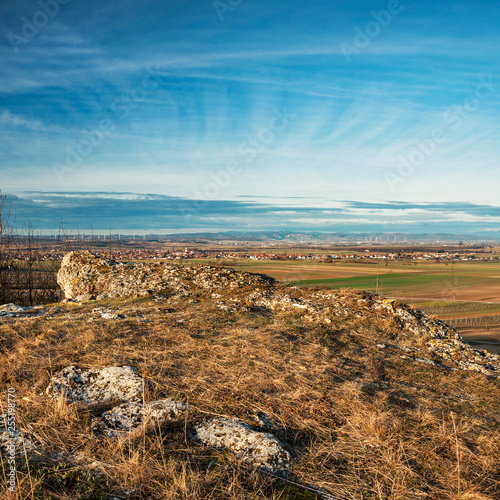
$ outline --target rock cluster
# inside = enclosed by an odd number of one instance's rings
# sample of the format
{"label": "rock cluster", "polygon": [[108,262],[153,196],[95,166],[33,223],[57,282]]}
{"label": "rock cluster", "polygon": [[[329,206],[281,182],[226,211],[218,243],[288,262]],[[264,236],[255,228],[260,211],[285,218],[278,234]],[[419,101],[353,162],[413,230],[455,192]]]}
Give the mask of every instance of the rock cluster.
{"label": "rock cluster", "polygon": [[448,339],[459,340],[460,336],[456,331],[441,320],[431,318],[422,311],[413,309],[406,305],[394,299],[380,299],[372,301],[374,309],[384,310],[390,315],[399,320],[401,326],[408,330],[416,336],[425,337],[429,337],[433,339]]}
{"label": "rock cluster", "polygon": [[140,428],[144,428],[146,432],[180,418],[186,410],[186,404],[169,399],[150,402],[143,401],[143,390],[145,382],[134,367],[127,366],[119,367],[112,366],[83,369],[71,365],[56,373],[51,379],[49,385],[45,391],[47,395],[54,398],[63,397],[70,401],[88,405],[96,405],[106,403],[118,404],[110,410],[104,412],[92,421],[91,428],[96,435],[112,438],[126,435]]}
{"label": "rock cluster", "polygon": [[[29,318],[33,317],[40,316],[47,313],[48,311],[44,308],[40,306],[30,307],[25,307],[21,306],[11,303],[7,304],[0,305],[0,318]],[[53,312],[53,308],[52,310],[50,312]]]}
{"label": "rock cluster", "polygon": [[[91,424],[91,429],[96,436],[110,439],[128,436],[138,430],[148,432],[180,419],[187,412],[187,404],[170,399],[146,402],[142,399],[144,381],[133,367],[107,367],[83,369],[71,365],[56,373],[52,378],[45,392],[49,397],[64,397],[70,401],[87,405],[118,401],[124,401],[94,418]],[[215,418],[196,425],[190,432],[195,439],[208,446],[225,449],[243,458],[249,463],[268,472],[285,472],[289,467],[290,455],[272,434],[253,430],[250,426],[235,419]]]}

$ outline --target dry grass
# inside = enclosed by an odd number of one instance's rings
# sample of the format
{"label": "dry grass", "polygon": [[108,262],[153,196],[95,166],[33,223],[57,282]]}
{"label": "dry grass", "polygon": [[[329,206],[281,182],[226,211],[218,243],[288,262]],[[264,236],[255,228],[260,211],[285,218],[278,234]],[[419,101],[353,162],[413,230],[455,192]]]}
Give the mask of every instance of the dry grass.
{"label": "dry grass", "polygon": [[[495,499],[500,498],[499,383],[480,374],[458,372],[422,365],[375,347],[378,342],[413,343],[387,320],[350,317],[327,324],[313,321],[289,313],[269,314],[264,312],[228,313],[214,308],[214,300],[200,294],[196,302],[114,301],[107,304],[130,317],[123,321],[87,320],[94,305],[64,306],[72,318],[7,320],[0,323],[0,400],[5,407],[8,386],[16,388],[18,426],[37,438],[45,455],[27,462],[19,460],[17,493],[6,498],[25,499],[104,498],[129,492],[128,498],[185,499],[317,499],[310,489],[323,489],[338,499]],[[54,371],[73,364],[81,366],[134,365],[149,382],[147,396],[150,400],[170,397],[190,404],[186,420],[148,435],[135,434],[127,439],[112,442],[97,440],[88,430],[93,411],[62,401],[51,401],[41,395]],[[293,454],[292,475],[285,480],[258,473],[224,451],[203,448],[190,439],[189,428],[198,421],[216,415],[236,417],[256,426],[254,415],[262,411],[278,425],[275,434]],[[150,323],[141,323],[135,316],[145,314]]]}

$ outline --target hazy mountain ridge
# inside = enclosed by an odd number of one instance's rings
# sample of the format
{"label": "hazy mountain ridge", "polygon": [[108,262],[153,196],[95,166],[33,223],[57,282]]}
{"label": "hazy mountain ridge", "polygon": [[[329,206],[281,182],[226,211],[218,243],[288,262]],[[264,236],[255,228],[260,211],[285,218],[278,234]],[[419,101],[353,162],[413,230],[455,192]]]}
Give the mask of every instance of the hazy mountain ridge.
{"label": "hazy mountain ridge", "polygon": [[228,231],[226,232],[207,232],[159,235],[155,236],[168,238],[173,241],[184,241],[188,242],[205,241],[260,241],[264,242],[269,241],[297,243],[304,242],[331,243],[349,243],[358,242],[367,244],[372,243],[388,244],[443,242],[456,244],[460,241],[469,242],[475,242],[479,241],[496,243],[500,241],[500,237],[496,237],[485,233],[465,234],[431,233],[414,234],[410,233],[356,232],[335,232],[331,233],[321,232],[298,232],[276,231]]}

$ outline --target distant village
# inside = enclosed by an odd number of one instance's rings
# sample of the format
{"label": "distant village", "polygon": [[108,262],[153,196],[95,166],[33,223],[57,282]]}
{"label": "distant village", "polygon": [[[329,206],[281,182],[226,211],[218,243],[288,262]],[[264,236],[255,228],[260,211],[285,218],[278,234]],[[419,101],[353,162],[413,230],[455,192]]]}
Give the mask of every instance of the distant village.
{"label": "distant village", "polygon": [[[407,253],[383,253],[373,252],[367,249],[361,253],[334,253],[330,254],[298,253],[280,253],[229,251],[220,251],[191,249],[186,248],[177,250],[124,250],[113,253],[113,258],[120,260],[133,259],[169,259],[173,260],[194,259],[217,259],[221,260],[244,259],[265,261],[304,260],[311,260],[321,262],[326,262],[352,260],[430,260],[456,261],[485,260],[490,260],[494,257],[479,256],[475,253],[457,254],[451,254],[445,251],[431,254]],[[102,252],[103,257],[107,254]]]}
{"label": "distant village", "polygon": [[[88,248],[96,255],[102,258],[111,258],[118,261],[135,260],[152,260],[159,259],[174,260],[197,259],[220,260],[218,261],[244,259],[262,261],[314,261],[328,263],[338,261],[363,261],[367,262],[388,261],[406,261],[410,260],[425,261],[481,261],[498,260],[497,256],[473,252],[463,252],[459,253],[449,252],[441,249],[435,252],[382,252],[369,249],[354,253],[343,252],[333,253],[312,253],[248,251],[179,248],[171,249],[138,248],[134,249],[128,248],[104,248],[94,249]],[[61,259],[70,248],[65,249],[55,248],[38,253],[37,260],[46,260]],[[20,261],[27,259],[27,254],[21,251],[17,257]]]}
{"label": "distant village", "polygon": [[433,244],[403,242],[399,245],[387,243],[358,242],[354,245],[331,245],[303,242],[301,244],[285,246],[283,242],[267,241],[231,241],[215,240],[210,242],[200,241],[191,245],[187,242],[140,238],[122,238],[117,234],[112,238],[77,235],[66,235],[55,237],[33,236],[29,238],[19,236],[11,245],[16,260],[60,260],[70,250],[88,250],[99,257],[118,261],[137,260],[205,260],[216,261],[226,264],[230,261],[240,260],[269,261],[311,261],[327,263],[340,262],[361,262],[367,264],[394,261],[427,261],[442,262],[473,261],[498,261],[500,253],[496,247],[483,244],[465,244],[461,241],[456,244]]}

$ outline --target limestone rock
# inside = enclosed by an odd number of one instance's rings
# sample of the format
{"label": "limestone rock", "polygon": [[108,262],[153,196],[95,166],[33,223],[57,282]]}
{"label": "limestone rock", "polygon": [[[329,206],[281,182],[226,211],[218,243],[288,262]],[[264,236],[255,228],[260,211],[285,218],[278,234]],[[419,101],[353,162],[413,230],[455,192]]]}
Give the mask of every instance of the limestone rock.
{"label": "limestone rock", "polygon": [[0,305],[0,317],[18,317],[27,311],[31,309],[30,307],[24,307],[11,303],[6,304]]}
{"label": "limestone rock", "polygon": [[87,404],[101,403],[117,399],[123,401],[139,400],[142,396],[143,390],[143,378],[136,374],[136,369],[130,366],[81,369],[74,366],[69,366],[60,371],[53,376],[46,390],[46,394],[55,398],[63,396],[70,400]]}
{"label": "limestone rock", "polygon": [[185,266],[164,261],[151,263],[144,262],[122,263],[98,258],[88,251],[82,252],[70,252],[64,256],[56,279],[64,292],[66,299],[73,300],[81,296],[95,297],[99,299],[125,297],[136,297],[166,294],[184,297],[191,294],[191,290],[196,288],[209,289],[234,289],[252,286],[264,286],[274,283],[274,279],[264,275],[237,272],[231,269],[203,265]]}
{"label": "limestone rock", "polygon": [[87,302],[93,300],[95,300],[95,298],[92,294],[88,293],[87,294],[83,294],[78,296],[74,299],[76,303],[77,302]]}
{"label": "limestone rock", "polygon": [[244,423],[226,418],[215,418],[196,425],[193,431],[194,437],[206,445],[217,448],[226,449],[243,458],[249,463],[270,472],[284,472],[289,468],[291,457],[277,438],[270,434],[256,431]]}
{"label": "limestone rock", "polygon": [[0,305],[0,315],[5,312],[12,313],[20,313],[30,309],[29,307],[24,307],[11,303],[7,304]]}
{"label": "limestone rock", "polygon": [[0,305],[0,318],[17,318],[26,319],[35,317],[42,316],[48,312],[47,309],[41,306],[24,307],[11,303],[8,304]]}
{"label": "limestone rock", "polygon": [[169,399],[165,399],[144,404],[143,402],[137,401],[122,404],[104,413],[99,417],[94,419],[91,425],[93,432],[99,435],[103,435],[109,438],[123,436],[139,428],[146,428],[147,432],[159,427],[165,424],[179,419],[186,412],[186,404]]}
{"label": "limestone rock", "polygon": [[419,310],[410,308],[408,305],[401,303],[393,299],[381,299],[376,301],[374,305],[375,309],[384,309],[400,321],[402,326],[410,331],[417,336],[434,338],[435,339],[461,339],[456,331],[441,320],[433,319],[423,312]]}
{"label": "limestone rock", "polygon": [[0,415],[0,454],[3,455],[21,457],[31,456],[36,451],[36,447],[32,440],[25,434],[17,429],[10,432],[7,429],[7,415]]}
{"label": "limestone rock", "polygon": [[119,320],[126,319],[126,316],[122,314],[114,312],[113,310],[108,309],[101,307],[97,307],[99,308],[94,308],[92,312],[98,314],[102,319],[113,320]]}

